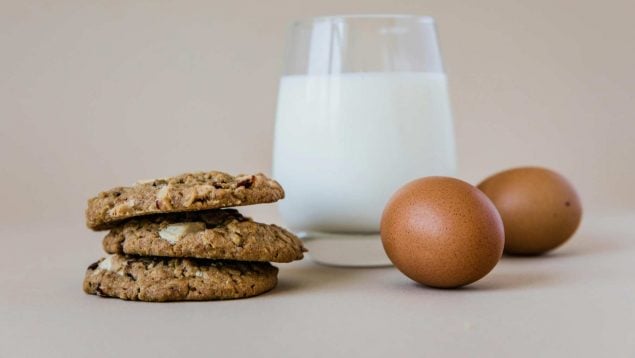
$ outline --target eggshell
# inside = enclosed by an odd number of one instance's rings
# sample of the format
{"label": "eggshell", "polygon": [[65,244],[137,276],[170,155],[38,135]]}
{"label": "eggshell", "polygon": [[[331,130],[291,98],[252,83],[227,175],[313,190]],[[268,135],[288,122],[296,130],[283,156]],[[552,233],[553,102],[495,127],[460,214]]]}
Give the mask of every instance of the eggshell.
{"label": "eggshell", "polygon": [[538,255],[554,249],[568,240],[574,233],[581,222],[582,210],[581,203],[578,195],[569,181],[559,174],[551,170],[537,167],[523,167],[504,171],[487,178],[478,186],[494,203],[501,215],[505,228],[505,252],[509,254],[526,255]]}
{"label": "eggshell", "polygon": [[430,287],[451,288],[466,285],[479,280],[492,270],[501,257],[504,244],[504,232],[501,218],[491,201],[480,191],[472,185],[457,179],[445,177],[427,177],[410,182],[396,192],[389,201],[384,210],[381,222],[381,237],[384,248],[389,258],[400,271],[413,280]]}

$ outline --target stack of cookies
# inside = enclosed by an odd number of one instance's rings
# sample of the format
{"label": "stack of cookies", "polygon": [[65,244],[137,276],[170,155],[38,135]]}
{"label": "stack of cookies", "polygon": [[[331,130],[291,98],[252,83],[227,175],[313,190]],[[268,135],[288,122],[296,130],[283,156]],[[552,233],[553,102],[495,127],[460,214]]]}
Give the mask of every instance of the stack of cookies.
{"label": "stack of cookies", "polygon": [[114,188],[89,199],[86,214],[87,226],[94,230],[110,230],[103,240],[103,247],[109,256],[88,266],[83,286],[86,293],[129,300],[163,301],[234,299],[254,296],[272,289],[277,283],[278,269],[269,262],[289,262],[303,258],[304,247],[297,237],[281,227],[259,223],[243,216],[237,210],[226,207],[240,206],[274,202],[284,197],[284,191],[278,183],[262,174],[233,176],[222,172],[207,172],[180,175],[175,177],[138,182],[135,186]]}

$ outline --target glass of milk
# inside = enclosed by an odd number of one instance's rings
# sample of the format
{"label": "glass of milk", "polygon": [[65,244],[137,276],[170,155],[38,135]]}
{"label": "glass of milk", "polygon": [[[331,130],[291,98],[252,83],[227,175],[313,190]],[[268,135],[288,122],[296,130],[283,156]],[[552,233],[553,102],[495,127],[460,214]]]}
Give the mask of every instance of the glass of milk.
{"label": "glass of milk", "polygon": [[285,187],[286,197],[280,204],[279,209],[284,222],[304,239],[312,259],[325,264],[352,266],[379,266],[391,264],[383,250],[379,234],[380,219],[384,206],[393,193],[404,184],[419,177],[434,175],[455,175],[456,165],[453,126],[447,87],[433,17],[406,15],[348,15],[315,18],[296,22],[291,26],[279,89],[275,130],[273,175]]}

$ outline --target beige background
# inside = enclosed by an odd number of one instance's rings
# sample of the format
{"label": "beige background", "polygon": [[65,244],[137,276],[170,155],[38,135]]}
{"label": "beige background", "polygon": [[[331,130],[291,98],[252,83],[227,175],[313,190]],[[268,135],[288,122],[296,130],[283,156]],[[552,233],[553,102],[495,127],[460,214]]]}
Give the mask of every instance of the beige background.
{"label": "beige background", "polygon": [[78,222],[87,197],[101,189],[138,180],[193,170],[222,169],[232,172],[269,171],[277,85],[287,23],[297,18],[333,13],[384,12],[428,14],[437,17],[454,109],[461,177],[474,182],[495,171],[512,166],[530,164],[546,165],[562,172],[578,186],[588,210],[635,209],[635,167],[631,157],[635,150],[635,26],[632,21],[633,1],[382,1],[362,0],[278,1],[54,1],[42,2],[6,0],[0,3],[0,102],[2,174],[0,220],[9,223],[37,220]]}
{"label": "beige background", "polygon": [[[533,348],[547,355],[578,354],[632,356],[635,324],[632,214],[635,208],[635,168],[632,157],[635,152],[635,41],[634,4],[631,0],[581,1],[314,0],[310,1],[32,1],[5,0],[0,2],[0,219],[3,249],[0,277],[1,302],[0,356],[66,355],[71,356],[100,356],[114,350],[148,354],[147,343],[166,353],[194,353],[201,342],[216,342],[215,351],[247,355],[251,350],[272,353],[284,346],[288,354],[349,355],[368,348],[367,356],[425,352],[455,356],[489,352],[530,356]],[[558,256],[530,261],[506,261],[472,291],[436,291],[415,287],[393,269],[351,271],[321,267],[307,262],[282,267],[280,291],[255,300],[193,305],[137,305],[85,296],[78,290],[85,266],[100,254],[98,235],[83,228],[85,198],[114,185],[193,170],[220,169],[232,172],[269,171],[277,86],[286,27],[293,19],[335,13],[411,13],[436,16],[454,109],[461,177],[474,182],[498,170],[517,165],[534,164],[555,168],[571,179],[580,191],[587,213],[581,231]],[[261,219],[278,221],[274,205],[247,211]],[[391,352],[382,341],[398,344]]]}

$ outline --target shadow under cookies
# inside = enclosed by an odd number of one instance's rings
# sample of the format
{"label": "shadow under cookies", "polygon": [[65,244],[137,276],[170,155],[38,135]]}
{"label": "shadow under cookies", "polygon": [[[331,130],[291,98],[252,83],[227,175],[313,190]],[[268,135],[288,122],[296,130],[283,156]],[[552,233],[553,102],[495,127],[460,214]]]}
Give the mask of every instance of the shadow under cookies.
{"label": "shadow under cookies", "polygon": [[342,267],[323,265],[308,261],[300,264],[294,264],[290,265],[280,264],[276,265],[280,268],[278,285],[270,294],[286,294],[292,291],[301,290],[305,292],[335,288],[350,286],[360,279],[363,275],[368,273],[368,270],[377,270],[392,269],[389,267],[372,267],[360,268]]}

